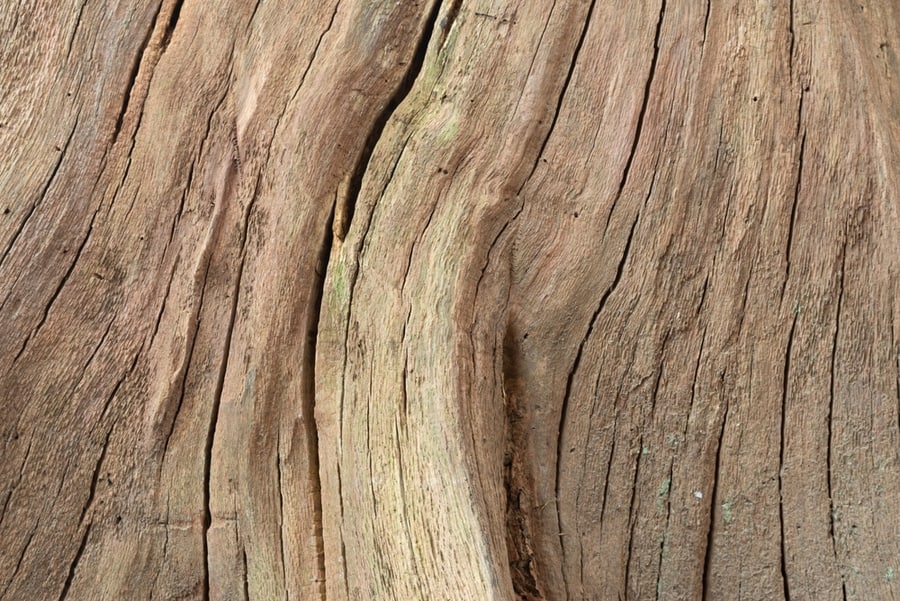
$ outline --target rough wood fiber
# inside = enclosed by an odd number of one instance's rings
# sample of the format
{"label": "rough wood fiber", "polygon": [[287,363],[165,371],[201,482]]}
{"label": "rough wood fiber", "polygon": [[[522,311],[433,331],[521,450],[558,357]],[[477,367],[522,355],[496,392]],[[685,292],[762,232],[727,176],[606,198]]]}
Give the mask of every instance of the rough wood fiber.
{"label": "rough wood fiber", "polygon": [[0,599],[894,599],[900,590],[900,306],[900,5],[890,0],[792,2],[650,0],[618,6],[593,0],[332,2],[170,0],[142,3],[31,0],[0,8]]}

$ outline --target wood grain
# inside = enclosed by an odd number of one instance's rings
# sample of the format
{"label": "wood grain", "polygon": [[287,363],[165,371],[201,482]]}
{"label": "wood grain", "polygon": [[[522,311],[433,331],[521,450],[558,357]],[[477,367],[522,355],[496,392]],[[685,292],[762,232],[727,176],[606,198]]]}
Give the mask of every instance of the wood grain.
{"label": "wood grain", "polygon": [[900,590],[900,196],[900,5],[890,0],[762,2],[650,0],[619,6],[588,0],[462,0],[331,2],[157,0],[147,3],[32,0],[0,6],[0,543],[0,599],[353,599],[894,599]]}

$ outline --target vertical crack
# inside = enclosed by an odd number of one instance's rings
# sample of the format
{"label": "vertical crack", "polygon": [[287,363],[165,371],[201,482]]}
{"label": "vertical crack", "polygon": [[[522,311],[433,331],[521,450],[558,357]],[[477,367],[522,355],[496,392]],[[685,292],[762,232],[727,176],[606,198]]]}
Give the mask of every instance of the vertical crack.
{"label": "vertical crack", "polygon": [[[631,495],[629,505],[629,527],[628,546],[625,559],[625,567],[623,583],[623,587],[627,594],[631,572],[631,567],[634,549],[635,536],[634,535],[637,522],[637,516],[636,512],[640,510],[640,501],[635,509],[635,502],[637,498],[637,494],[643,447],[644,449],[644,438],[642,433],[640,437],[635,459],[634,475],[632,480]],[[622,598],[621,591],[618,598]],[[607,471],[607,483],[609,479]]]}
{"label": "vertical crack", "polygon": [[141,65],[148,49],[153,33],[156,28],[155,26],[162,8],[163,2],[159,2],[156,10],[142,42],[132,61],[132,65],[129,74],[123,98],[122,104],[115,120],[111,146],[114,145],[120,134],[126,112],[131,102],[131,98],[136,88]]}
{"label": "vertical crack", "polygon": [[[395,448],[397,457],[398,475],[398,481],[401,504],[401,512],[406,540],[409,549],[414,575],[419,573],[416,549],[411,536],[412,529],[410,523],[407,509],[408,505],[405,488],[405,479],[403,465],[403,460],[400,442],[400,430],[396,419],[394,423],[395,443]],[[406,386],[404,381],[404,391]]]}
{"label": "vertical crack", "polygon": [[89,523],[86,527],[79,546],[76,552],[75,556],[70,564],[66,579],[59,597],[57,601],[63,601],[67,596],[74,579],[78,565],[86,548],[89,537],[92,527],[92,523]]}
{"label": "vertical crack", "polygon": [[3,591],[0,595],[0,599],[5,598],[8,591],[14,581],[20,570],[25,556],[37,531],[38,523],[35,523],[30,532],[20,553],[12,574],[4,587]]}
{"label": "vertical crack", "polygon": [[[530,173],[523,181],[516,194],[521,192],[527,182],[531,179],[544,152],[559,117],[565,97],[569,88],[581,51],[585,41],[596,3],[596,0],[591,0],[585,19],[585,21],[577,43],[565,78],[558,97],[555,110],[546,133],[537,154],[535,156],[535,160]],[[545,25],[544,30],[549,22],[549,16],[548,21]],[[553,7],[555,9],[555,0]],[[541,39],[543,39],[543,33]]]}
{"label": "vertical crack", "polygon": [[79,6],[72,32],[69,37],[67,45],[66,60],[70,58],[74,40],[81,24],[84,10],[87,4],[87,0],[83,0]]}
{"label": "vertical crack", "polygon": [[661,30],[666,6],[666,0],[662,0],[654,37],[653,53],[647,79],[646,80],[642,102],[638,117],[638,121],[632,144],[617,191],[609,210],[604,232],[608,229],[613,211],[624,190],[641,136],[644,122],[656,69],[659,55]]}
{"label": "vertical crack", "polygon": [[165,51],[170,43],[172,35],[179,19],[184,0],[176,0],[164,27],[162,40],[161,43],[161,53]]}
{"label": "vertical crack", "polygon": [[246,552],[246,548],[242,544],[241,554],[243,574],[243,597],[245,601],[250,601],[249,586],[249,578],[247,558]]}
{"label": "vertical crack", "polygon": [[195,284],[199,284],[199,291],[195,286],[195,294],[191,296],[198,299],[193,308],[188,320],[188,330],[185,342],[184,356],[175,375],[178,385],[169,392],[165,401],[166,405],[163,410],[163,423],[166,427],[166,431],[162,454],[163,458],[167,454],[170,441],[175,429],[177,421],[184,400],[188,374],[192,360],[199,328],[205,294],[205,288],[209,267],[209,259],[207,258],[202,274],[202,278],[196,279],[200,272],[195,275]]}
{"label": "vertical crack", "polygon": [[22,345],[14,357],[13,362],[14,364],[25,351],[29,343],[37,334],[40,331],[47,319],[51,308],[58,298],[63,289],[68,282],[92,234],[98,211],[96,209],[92,216],[86,232],[78,248],[73,255],[72,259],[66,271],[63,275],[45,306],[41,317],[36,325],[23,341]]}
{"label": "vertical crack", "polygon": [[802,86],[800,89],[800,95],[799,97],[797,114],[795,135],[800,135],[801,128],[803,119],[803,108],[804,102],[805,90]]}
{"label": "vertical crack", "polygon": [[307,361],[301,366],[301,377],[303,381],[303,388],[307,402],[300,404],[304,422],[308,424],[307,451],[309,470],[308,476],[315,489],[314,502],[315,524],[314,529],[317,560],[317,576],[319,598],[324,599],[327,579],[324,547],[323,524],[322,490],[320,468],[318,425],[315,419],[316,393],[315,389],[317,346],[325,281],[334,240],[333,230],[336,205],[332,205],[331,211],[325,226],[314,273],[313,295],[310,300],[310,310],[306,327],[308,346]]}
{"label": "vertical crack", "polygon": [[[846,270],[847,250],[847,242],[845,238],[842,253],[842,260],[839,283],[838,299],[835,320],[835,326],[832,341],[832,349],[830,367],[829,400],[828,413],[826,422],[828,441],[826,453],[826,466],[827,486],[829,502],[829,524],[835,563],[838,563],[834,521],[835,507],[833,490],[832,473],[833,469],[832,460],[834,441],[832,420],[834,415],[836,368],[837,351],[841,327],[841,317]],[[841,579],[843,589],[847,589],[843,578]],[[846,590],[844,591],[844,596],[846,599]]]}
{"label": "vertical crack", "polygon": [[794,0],[789,0],[789,51],[788,55],[789,61],[789,71],[792,81],[793,79],[793,60],[795,44],[794,14]]}
{"label": "vertical crack", "polygon": [[[38,195],[35,201],[28,210],[28,213],[22,221],[17,229],[10,239],[0,256],[0,266],[5,262],[12,248],[28,223],[40,203],[44,200],[50,187],[56,179],[61,167],[63,160],[66,155],[78,125],[80,113],[77,116],[64,144],[60,150],[56,160],[48,178]],[[2,304],[0,303],[1,310],[7,299],[5,297]]]}
{"label": "vertical crack", "polygon": [[705,46],[706,41],[708,37],[708,30],[710,13],[711,5],[711,0],[706,0],[706,10],[704,20],[704,26],[703,45]]}
{"label": "vertical crack", "polygon": [[[442,18],[439,24],[440,28],[439,42],[438,45],[439,53],[443,48],[461,8],[462,0],[450,0],[450,2],[444,18]],[[440,6],[441,2],[436,4]]]}
{"label": "vertical crack", "polygon": [[25,456],[20,466],[18,475],[14,483],[9,487],[7,495],[0,510],[0,524],[2,524],[6,514],[9,504],[11,501],[13,494],[18,487],[24,477],[25,469],[29,459],[34,440],[34,436],[33,433],[29,436],[28,445],[25,452]]}
{"label": "vertical crack", "polygon": [[368,168],[375,146],[382,135],[390,118],[409,93],[424,64],[429,41],[433,34],[442,1],[438,0],[433,3],[431,11],[417,43],[411,60],[398,86],[390,97],[385,107],[377,116],[367,136],[361,151],[349,176],[346,189],[338,200],[334,219],[335,237],[342,241],[350,226],[361,189],[363,177]]}
{"label": "vertical crack", "polygon": [[722,423],[717,438],[712,489],[710,495],[709,524],[704,562],[703,566],[702,585],[702,598],[705,600],[709,598],[712,575],[711,571],[712,559],[712,553],[715,531],[715,511],[718,501],[718,494],[719,476],[721,472],[721,454],[723,443],[724,435],[727,425],[728,403],[726,397],[725,406],[722,417]]}
{"label": "vertical crack", "polygon": [[791,213],[786,244],[786,271],[781,290],[781,298],[783,302],[785,289],[790,275],[792,250],[794,239],[794,231],[799,197],[801,192],[801,186],[803,170],[803,165],[805,149],[806,133],[804,132],[802,137],[798,163],[798,172],[794,190]]}
{"label": "vertical crack", "polygon": [[[250,217],[256,200],[256,188],[243,213],[243,227],[240,240],[241,256],[233,284],[228,322],[224,332],[223,351],[223,358],[219,366],[205,442],[203,476],[203,502],[204,514],[202,539],[204,559],[204,575],[202,587],[203,599],[208,601],[210,597],[210,574],[209,531],[212,524],[211,499],[211,463],[224,384],[231,355],[231,348],[240,296],[242,278],[245,265]],[[223,198],[218,198],[216,210],[220,213],[213,216],[213,222],[201,258],[205,259],[207,272],[210,264],[212,247],[224,216],[223,204],[232,198],[235,185],[237,162],[236,156],[227,169],[223,186]],[[205,274],[201,289],[201,302],[206,280]],[[199,323],[199,308],[197,319]],[[184,387],[182,383],[182,396]]]}
{"label": "vertical crack", "polygon": [[245,29],[245,33],[247,33],[253,23],[258,12],[260,6],[263,0],[256,0],[254,6],[254,7],[248,20]]}
{"label": "vertical crack", "polygon": [[285,508],[284,490],[283,486],[280,449],[281,445],[281,436],[279,430],[276,442],[276,451],[275,464],[279,497],[279,514],[278,518],[279,536],[279,544],[281,563],[281,570],[282,580],[285,592],[285,596],[287,596],[288,585],[286,572],[287,566],[287,557],[285,545],[285,536],[284,532],[285,522],[284,512]]}
{"label": "vertical crack", "polygon": [[79,519],[79,523],[83,523],[86,514],[92,505],[99,479],[100,473],[108,451],[109,442],[113,429],[111,426],[107,432],[99,457],[95,464],[89,488],[89,494],[87,499],[83,506]]}
{"label": "vertical crack", "polygon": [[609,297],[619,284],[624,270],[624,266],[629,254],[631,244],[639,216],[637,214],[633,222],[613,281],[601,297],[597,307],[592,316],[585,334],[579,344],[573,365],[568,375],[558,423],[557,454],[557,459],[555,479],[555,493],[557,513],[557,531],[562,533],[562,526],[558,499],[560,498],[561,469],[569,403],[575,374],[579,369],[585,346],[593,331],[599,316],[606,304]]}
{"label": "vertical crack", "polygon": [[787,403],[789,387],[790,363],[795,330],[799,314],[794,312],[792,324],[789,332],[787,346],[785,354],[785,362],[783,374],[781,419],[779,471],[778,475],[779,487],[779,516],[781,535],[781,567],[783,590],[785,601],[790,601],[790,594],[787,565],[786,532],[784,520],[784,483],[786,424],[787,418]]}

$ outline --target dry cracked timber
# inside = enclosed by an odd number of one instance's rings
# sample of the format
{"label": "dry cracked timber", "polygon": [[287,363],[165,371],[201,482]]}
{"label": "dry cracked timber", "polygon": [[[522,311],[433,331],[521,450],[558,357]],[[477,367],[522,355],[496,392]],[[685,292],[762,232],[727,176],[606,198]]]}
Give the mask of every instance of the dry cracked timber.
{"label": "dry cracked timber", "polygon": [[867,600],[900,598],[900,385],[900,5],[893,1],[650,0],[620,5],[593,0],[257,2],[30,0],[0,7],[0,599],[517,599],[714,599]]}

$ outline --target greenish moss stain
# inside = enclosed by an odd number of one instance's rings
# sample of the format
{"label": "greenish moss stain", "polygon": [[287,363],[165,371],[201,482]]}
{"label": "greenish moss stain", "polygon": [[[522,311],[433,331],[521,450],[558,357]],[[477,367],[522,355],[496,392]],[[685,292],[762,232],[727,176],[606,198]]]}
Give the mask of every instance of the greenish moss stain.
{"label": "greenish moss stain", "polygon": [[665,513],[665,506],[664,502],[668,499],[670,489],[671,479],[665,479],[660,485],[657,490],[657,496],[656,503],[657,511],[661,513]]}
{"label": "greenish moss stain", "polygon": [[438,134],[438,140],[442,143],[448,143],[453,141],[456,137],[458,133],[458,116],[455,112],[450,119],[446,122]]}
{"label": "greenish moss stain", "polygon": [[733,518],[732,511],[732,503],[727,501],[722,504],[723,520],[725,524],[730,524]]}
{"label": "greenish moss stain", "polygon": [[671,479],[665,479],[660,485],[657,492],[657,496],[661,498],[667,498],[669,493],[671,483]]}
{"label": "greenish moss stain", "polygon": [[885,578],[888,583],[892,583],[894,576],[894,570],[892,567],[888,567],[886,570],[885,574]]}
{"label": "greenish moss stain", "polygon": [[253,402],[255,394],[255,378],[256,372],[255,368],[251,368],[247,374],[241,399],[242,404],[251,403]]}
{"label": "greenish moss stain", "polygon": [[332,279],[332,284],[334,293],[334,297],[337,302],[340,303],[345,299],[347,291],[346,281],[343,272],[343,265],[340,260],[335,262]]}

